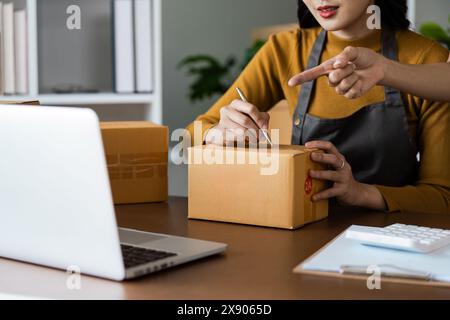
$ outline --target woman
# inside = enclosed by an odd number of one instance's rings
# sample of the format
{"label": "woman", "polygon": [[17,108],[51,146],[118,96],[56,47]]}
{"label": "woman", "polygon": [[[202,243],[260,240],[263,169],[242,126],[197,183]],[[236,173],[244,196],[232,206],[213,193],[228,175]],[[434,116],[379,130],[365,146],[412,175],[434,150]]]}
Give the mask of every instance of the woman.
{"label": "woman", "polygon": [[[309,172],[313,178],[331,181],[331,188],[313,196],[314,201],[331,198],[336,198],[340,204],[389,211],[450,213],[450,109],[447,104],[428,101],[404,94],[388,87],[374,87],[361,98],[350,100],[336,93],[325,77],[304,84],[299,88],[291,88],[287,82],[294,75],[317,66],[342,52],[348,46],[367,48],[382,53],[386,58],[410,64],[446,62],[449,52],[438,44],[408,30],[406,0],[299,0],[300,30],[273,35],[230,89],[208,112],[197,119],[202,122],[206,143],[215,143],[214,138],[220,133],[237,140],[242,139],[242,130],[250,129],[267,128],[269,120],[266,111],[281,99],[287,99],[293,115],[293,132],[292,143],[322,149],[325,153],[313,153],[312,160],[328,166],[328,170]],[[369,30],[366,25],[368,5],[377,4],[382,11],[382,30]],[[251,104],[239,101],[235,90],[237,86],[245,92]],[[353,71],[353,67],[349,65],[342,68],[347,72]],[[420,164],[416,159],[420,151]]]}
{"label": "woman", "polygon": [[[321,76],[328,75],[330,86],[334,87],[337,93],[351,99],[358,98],[365,94],[376,85],[389,86],[416,96],[437,101],[450,101],[450,55],[447,63],[440,63],[424,65],[416,65],[402,64],[398,62],[387,59],[380,54],[366,48],[361,48],[347,47],[341,54],[323,63],[319,66],[301,73],[293,77],[289,82],[289,86],[296,86],[308,81],[313,80]],[[347,73],[343,69],[350,63],[354,68]]]}

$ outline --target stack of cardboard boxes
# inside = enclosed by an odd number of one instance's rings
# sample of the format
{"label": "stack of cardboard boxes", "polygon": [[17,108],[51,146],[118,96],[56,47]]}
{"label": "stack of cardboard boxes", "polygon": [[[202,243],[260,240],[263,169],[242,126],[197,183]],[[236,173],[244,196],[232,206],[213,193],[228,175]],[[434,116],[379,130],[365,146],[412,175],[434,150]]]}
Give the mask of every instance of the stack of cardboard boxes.
{"label": "stack of cardboard boxes", "polygon": [[[103,141],[113,197],[115,204],[126,204],[167,201],[168,195],[168,128],[148,122],[104,122],[100,124]],[[0,104],[23,105],[39,105],[39,101],[26,101],[22,102],[8,101],[0,101]]]}
{"label": "stack of cardboard boxes", "polygon": [[[198,146],[189,149],[189,197],[188,214],[189,218],[246,224],[289,229],[295,229],[303,225],[328,217],[328,201],[312,202],[312,196],[326,187],[325,182],[311,179],[309,171],[323,168],[311,160],[310,156],[313,151],[299,146],[278,146],[271,148],[227,148],[215,146]],[[115,204],[126,204],[167,201],[168,196],[168,128],[148,122],[103,122],[101,129],[112,191]],[[22,104],[40,104],[36,101]]]}

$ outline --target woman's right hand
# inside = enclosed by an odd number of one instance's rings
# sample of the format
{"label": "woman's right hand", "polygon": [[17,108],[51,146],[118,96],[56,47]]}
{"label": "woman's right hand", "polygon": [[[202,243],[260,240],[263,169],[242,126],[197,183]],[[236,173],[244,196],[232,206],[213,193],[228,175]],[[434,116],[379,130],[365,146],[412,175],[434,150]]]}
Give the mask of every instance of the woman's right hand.
{"label": "woman's right hand", "polygon": [[257,107],[249,103],[244,102],[240,100],[234,100],[231,104],[222,108],[220,112],[220,123],[206,132],[205,141],[207,144],[232,145],[236,142],[239,143],[252,142],[256,143],[261,136],[260,128],[267,131],[270,117],[268,113],[259,111]]}

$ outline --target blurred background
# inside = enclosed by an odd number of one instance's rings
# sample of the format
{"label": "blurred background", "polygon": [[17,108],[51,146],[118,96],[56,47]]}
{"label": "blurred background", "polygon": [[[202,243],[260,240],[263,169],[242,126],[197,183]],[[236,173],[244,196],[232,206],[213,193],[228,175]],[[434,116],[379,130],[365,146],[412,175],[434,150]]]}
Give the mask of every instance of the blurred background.
{"label": "blurred background", "polygon": [[[184,127],[210,107],[220,94],[217,84],[219,77],[224,85],[229,83],[260,46],[269,34],[278,30],[295,28],[297,0],[139,0],[152,2],[150,19],[151,37],[149,44],[152,51],[150,89],[128,91],[117,86],[117,71],[123,61],[115,59],[126,55],[120,37],[126,31],[114,32],[114,22],[122,18],[124,10],[113,11],[113,5],[117,0],[17,0],[0,2],[4,18],[12,3],[19,22],[19,10],[26,13],[25,24],[16,25],[16,31],[25,28],[25,32],[14,34],[20,41],[16,41],[16,50],[22,52],[23,59],[15,63],[25,63],[27,68],[26,78],[17,76],[23,83],[7,91],[1,86],[5,96],[0,100],[22,100],[39,99],[44,105],[64,105],[93,108],[103,121],[120,120],[148,120],[169,126],[170,131]],[[445,44],[450,42],[450,0],[409,0],[409,16],[415,29]],[[170,165],[169,194],[185,196],[187,183],[186,167]],[[191,88],[199,78],[188,75],[199,65],[206,66],[206,77],[201,78],[203,87]],[[68,18],[77,16],[77,10],[68,8],[74,5],[79,8],[80,25],[68,28]],[[0,28],[8,32],[8,26],[3,23]]]}

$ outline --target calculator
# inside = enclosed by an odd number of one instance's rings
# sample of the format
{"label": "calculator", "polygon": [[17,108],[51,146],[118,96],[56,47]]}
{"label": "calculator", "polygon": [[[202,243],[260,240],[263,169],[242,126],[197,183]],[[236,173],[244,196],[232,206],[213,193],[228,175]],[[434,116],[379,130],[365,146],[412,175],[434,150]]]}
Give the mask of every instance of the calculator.
{"label": "calculator", "polygon": [[360,242],[362,244],[379,247],[402,250],[421,253],[428,253],[446,246],[450,244],[450,230],[424,227],[414,225],[394,224],[387,227],[382,228],[359,226],[354,226],[350,229],[346,231],[346,238]]}

